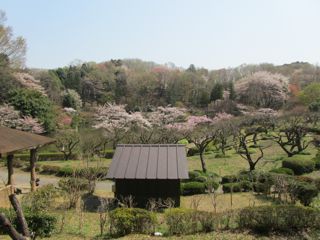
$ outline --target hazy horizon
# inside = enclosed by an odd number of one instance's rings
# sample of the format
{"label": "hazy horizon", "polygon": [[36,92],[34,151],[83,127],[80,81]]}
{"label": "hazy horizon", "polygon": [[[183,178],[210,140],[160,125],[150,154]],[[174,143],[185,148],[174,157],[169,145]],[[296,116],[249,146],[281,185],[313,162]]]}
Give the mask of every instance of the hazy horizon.
{"label": "hazy horizon", "polygon": [[26,66],[32,68],[54,68],[64,66],[78,59],[85,62],[100,62],[112,59],[138,59],[163,64],[172,61],[176,66],[187,68],[190,64],[211,69],[234,67],[244,64],[270,63],[278,65],[299,61],[318,65],[320,58],[317,51],[320,40],[320,34],[316,31],[320,16],[317,12],[320,8],[320,2],[315,0],[281,0],[260,1],[246,0],[212,1],[208,0],[194,1],[170,0],[158,1],[137,0],[105,1],[98,0],[90,1],[37,1],[33,0],[24,2],[16,0],[2,1],[1,9],[5,11],[8,19],[6,24],[13,28],[14,35],[22,35],[27,41],[28,48]]}

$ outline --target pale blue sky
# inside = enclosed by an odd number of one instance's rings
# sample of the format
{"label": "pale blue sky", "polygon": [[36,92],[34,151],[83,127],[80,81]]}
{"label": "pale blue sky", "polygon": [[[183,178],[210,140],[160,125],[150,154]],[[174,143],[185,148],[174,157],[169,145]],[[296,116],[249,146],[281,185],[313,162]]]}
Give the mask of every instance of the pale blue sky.
{"label": "pale blue sky", "polygon": [[8,20],[7,24],[13,27],[15,34],[24,36],[28,42],[27,67],[33,67],[52,68],[66,65],[76,59],[98,62],[118,58],[137,58],[154,61],[159,63],[172,62],[178,66],[187,67],[191,62],[197,66],[212,69],[239,65],[243,63],[257,63],[268,62],[278,64],[289,63],[295,61],[307,61],[311,63],[320,63],[320,0],[314,0],[136,0],[0,0],[0,8],[6,12]]}

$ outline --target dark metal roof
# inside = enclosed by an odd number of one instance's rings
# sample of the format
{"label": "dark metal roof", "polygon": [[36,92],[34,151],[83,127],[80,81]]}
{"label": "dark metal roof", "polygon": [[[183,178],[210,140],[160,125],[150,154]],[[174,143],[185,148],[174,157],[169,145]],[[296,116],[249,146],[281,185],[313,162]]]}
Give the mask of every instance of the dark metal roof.
{"label": "dark metal roof", "polygon": [[27,132],[22,131],[0,126],[0,154],[11,153],[16,151],[35,148],[55,141],[54,139]]}
{"label": "dark metal roof", "polygon": [[188,174],[186,152],[185,145],[177,144],[122,144],[117,146],[112,162],[107,175],[107,178],[112,179],[188,179]]}

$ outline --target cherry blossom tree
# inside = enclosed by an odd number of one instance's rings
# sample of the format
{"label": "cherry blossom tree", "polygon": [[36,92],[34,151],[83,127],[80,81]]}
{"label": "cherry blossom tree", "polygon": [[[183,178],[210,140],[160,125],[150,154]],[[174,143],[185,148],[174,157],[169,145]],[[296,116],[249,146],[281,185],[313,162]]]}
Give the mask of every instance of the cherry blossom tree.
{"label": "cherry blossom tree", "polygon": [[284,104],[288,97],[288,78],[280,74],[273,74],[269,72],[264,71],[260,71],[252,74],[241,79],[236,83],[235,88],[237,93],[237,97],[240,102],[244,104],[250,105],[256,107],[260,107],[278,109]]}
{"label": "cherry blossom tree", "polygon": [[44,133],[44,129],[41,123],[35,118],[33,118],[29,116],[21,116],[20,112],[15,110],[12,106],[7,105],[4,105],[0,106],[0,125],[12,128],[30,132],[38,134]]}
{"label": "cherry blossom tree", "polygon": [[130,130],[135,126],[139,126],[141,128],[146,128],[150,127],[149,121],[143,117],[142,113],[138,112],[132,113],[128,113],[125,109],[125,105],[119,105],[108,103],[104,105],[99,107],[98,107],[96,111],[95,118],[96,123],[93,127],[97,129],[101,129],[105,130],[107,137],[112,143],[113,148],[115,148],[117,143],[121,142],[128,135]]}

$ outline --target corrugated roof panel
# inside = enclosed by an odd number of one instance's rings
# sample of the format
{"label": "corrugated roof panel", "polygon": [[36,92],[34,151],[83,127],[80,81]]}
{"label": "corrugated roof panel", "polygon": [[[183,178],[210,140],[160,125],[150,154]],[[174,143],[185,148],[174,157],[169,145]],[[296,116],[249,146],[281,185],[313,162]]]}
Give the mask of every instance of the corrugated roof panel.
{"label": "corrugated roof panel", "polygon": [[178,161],[177,156],[177,147],[168,147],[168,168],[167,166],[168,172],[168,179],[177,179],[178,177],[178,171],[177,166],[178,168],[177,161]]}
{"label": "corrugated roof panel", "polygon": [[130,157],[126,171],[125,178],[133,179],[136,178],[136,173],[139,159],[141,150],[141,147],[133,147],[131,152]]}
{"label": "corrugated roof panel", "polygon": [[150,148],[148,147],[141,147],[141,151],[140,154],[137,168],[136,173],[136,178],[141,179],[145,179],[147,174],[147,170],[149,154]]}
{"label": "corrugated roof panel", "polygon": [[107,173],[107,178],[115,178],[116,176],[116,170],[118,165],[120,161],[120,158],[122,153],[123,147],[119,146],[120,147],[117,147],[115,152],[113,158],[112,162],[109,168],[108,175]]}
{"label": "corrugated roof panel", "polygon": [[146,178],[151,179],[156,179],[157,177],[157,169],[158,165],[157,163],[158,161],[159,147],[151,146],[150,147],[148,162],[147,173]]}
{"label": "corrugated roof panel", "polygon": [[177,150],[177,160],[178,178],[181,179],[187,179],[189,178],[187,166],[186,152],[185,148],[178,147]]}
{"label": "corrugated roof panel", "polygon": [[122,151],[123,151],[121,155],[121,156],[118,161],[119,161],[116,171],[116,177],[122,178],[126,178],[125,177],[126,170],[129,162],[130,155],[132,150],[132,147],[124,147]]}
{"label": "corrugated roof panel", "polygon": [[167,147],[161,147],[161,146],[157,149],[159,149],[158,157],[157,168],[157,178],[160,179],[166,179],[168,178],[167,174],[168,164],[168,152]]}

